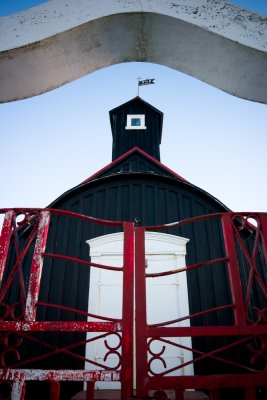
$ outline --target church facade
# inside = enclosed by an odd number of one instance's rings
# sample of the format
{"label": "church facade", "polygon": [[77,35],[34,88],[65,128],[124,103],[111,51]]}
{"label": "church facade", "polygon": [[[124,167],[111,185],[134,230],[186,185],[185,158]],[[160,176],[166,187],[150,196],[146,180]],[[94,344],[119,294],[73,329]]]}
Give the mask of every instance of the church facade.
{"label": "church facade", "polygon": [[[112,162],[76,187],[63,194],[49,206],[47,210],[52,210],[44,256],[36,314],[36,321],[51,322],[56,321],[77,323],[96,320],[96,315],[101,316],[103,320],[121,321],[124,295],[122,276],[115,280],[111,274],[112,268],[123,262],[123,229],[119,224],[120,220],[132,224],[134,230],[143,229],[145,243],[144,270],[136,276],[128,295],[134,289],[137,319],[150,327],[164,327],[188,329],[195,327],[192,335],[181,334],[180,340],[164,338],[162,343],[147,348],[144,362],[138,360],[138,345],[146,347],[146,340],[157,340],[150,336],[143,340],[140,325],[137,329],[136,347],[132,356],[135,363],[130,392],[141,385],[139,395],[144,397],[153,387],[155,380],[166,376],[171,382],[181,376],[244,375],[251,372],[252,368],[249,364],[251,344],[241,340],[235,346],[236,334],[227,334],[224,328],[234,326],[242,320],[237,311],[237,304],[243,304],[240,297],[244,296],[247,309],[246,323],[250,326],[257,323],[260,314],[256,310],[266,310],[266,256],[262,232],[249,223],[246,216],[238,215],[232,218],[231,222],[236,232],[241,232],[235,255],[240,278],[237,294],[230,263],[233,249],[227,241],[226,222],[221,220],[221,215],[231,215],[230,210],[210,194],[195,186],[160,162],[160,146],[162,135],[163,113],[137,96],[109,112],[113,139]],[[114,336],[108,344],[104,335],[97,346],[94,333],[68,331],[50,332],[44,331],[21,337],[19,362],[14,362],[17,367],[50,370],[100,370],[115,371],[121,368],[120,351]],[[17,239],[12,239],[6,267],[3,277],[3,299],[6,304],[17,304],[21,298],[20,276],[24,282],[25,293],[31,284],[32,265],[31,261],[36,243],[34,239],[28,246],[28,251],[21,263],[22,274],[14,277],[13,285],[7,283],[16,259],[17,241],[22,248],[33,232],[34,213],[29,223],[20,226]],[[61,387],[61,396],[65,399],[70,398],[83,387],[77,383],[63,383]],[[93,388],[102,390],[121,389],[117,382],[97,382]],[[161,387],[179,391],[191,386],[185,383],[167,384],[163,379]],[[198,327],[215,327],[216,334],[198,334]],[[83,219],[74,219],[70,212],[92,217],[91,223]],[[261,348],[262,341],[254,335],[255,352]],[[113,225],[94,223],[94,219],[114,221]],[[101,264],[110,266],[105,272],[93,267]],[[261,371],[261,362],[258,358],[254,369],[255,373]],[[146,317],[137,316],[145,303]],[[152,378],[150,386],[145,384],[146,373]],[[66,349],[58,352],[48,356],[50,349]],[[143,373],[138,378],[138,361]],[[136,258],[135,269],[142,268]],[[36,392],[33,384],[28,396]],[[155,284],[155,278],[160,276],[161,280]],[[109,357],[103,352],[109,348]],[[255,240],[259,249],[256,255]],[[143,303],[138,300],[144,295]],[[218,326],[222,333],[218,335]],[[165,355],[161,353],[164,346]]]}

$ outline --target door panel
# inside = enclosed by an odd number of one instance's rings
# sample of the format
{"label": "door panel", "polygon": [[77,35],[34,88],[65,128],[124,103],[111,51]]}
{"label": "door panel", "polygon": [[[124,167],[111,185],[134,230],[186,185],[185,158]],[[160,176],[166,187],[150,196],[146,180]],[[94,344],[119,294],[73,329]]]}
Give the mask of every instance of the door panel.
{"label": "door panel", "polygon": [[[106,317],[120,319],[122,318],[122,282],[123,276],[122,272],[100,269],[92,267],[90,273],[89,298],[88,312],[94,314]],[[121,267],[123,262],[123,234],[118,234],[107,235],[93,239],[87,242],[90,247],[90,253],[91,261],[98,264],[103,264],[116,267]],[[86,358],[106,366],[106,367],[113,368],[117,366],[119,362],[120,349],[116,349],[120,346],[120,336],[111,334],[106,337],[98,339],[90,343],[86,347]],[[120,382],[96,382],[95,389],[120,389]],[[101,369],[101,368],[89,363],[85,363],[85,369]],[[87,339],[91,339],[102,334],[87,333]],[[97,319],[89,317],[87,321],[96,321]],[[105,360],[105,356],[110,350],[111,352]]]}
{"label": "door panel", "polygon": [[[147,320],[149,324],[161,323],[175,319],[182,316],[189,315],[186,273],[182,273],[154,278],[147,278],[146,286],[147,306]],[[88,309],[90,313],[113,318],[121,318],[122,312],[122,273],[91,268],[90,280],[89,304]],[[157,273],[185,267],[186,244],[188,239],[162,233],[146,232],[146,273]],[[123,253],[123,236],[121,232],[96,238],[88,241],[90,248],[91,262],[113,266],[121,266]],[[166,364],[166,368],[170,369],[181,363],[192,359],[192,353],[173,345],[168,345],[157,340],[152,343],[150,347],[152,353],[160,353],[165,345],[163,358]],[[107,351],[104,338],[86,346],[86,357],[109,367],[117,366],[118,354],[110,354],[105,362],[104,357]],[[96,389],[118,389],[120,383],[108,382],[97,382]],[[165,368],[161,360],[154,360],[151,364],[151,370],[156,373],[163,372]],[[119,338],[115,335],[110,335],[107,339],[108,346],[115,349],[119,344]],[[191,347],[191,340],[187,338],[171,338],[173,343]],[[169,375],[190,374],[194,374],[191,366],[174,372]],[[167,326],[188,326],[189,320],[185,321]],[[96,367],[86,363],[85,369],[96,369]],[[92,334],[88,333],[87,338],[93,338]],[[147,358],[151,360],[151,353]],[[90,321],[95,320],[90,317]]]}

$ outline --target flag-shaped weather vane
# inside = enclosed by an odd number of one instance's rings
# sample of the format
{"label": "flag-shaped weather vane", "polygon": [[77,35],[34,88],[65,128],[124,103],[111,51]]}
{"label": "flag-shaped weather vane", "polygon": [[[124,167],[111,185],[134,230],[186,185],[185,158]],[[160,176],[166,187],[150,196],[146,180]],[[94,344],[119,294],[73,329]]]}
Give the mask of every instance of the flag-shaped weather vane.
{"label": "flag-shaped weather vane", "polygon": [[146,85],[155,84],[155,79],[153,78],[154,79],[149,79],[141,80],[140,76],[138,79],[137,77],[138,81],[138,87],[137,96],[139,96],[139,87],[142,86]]}

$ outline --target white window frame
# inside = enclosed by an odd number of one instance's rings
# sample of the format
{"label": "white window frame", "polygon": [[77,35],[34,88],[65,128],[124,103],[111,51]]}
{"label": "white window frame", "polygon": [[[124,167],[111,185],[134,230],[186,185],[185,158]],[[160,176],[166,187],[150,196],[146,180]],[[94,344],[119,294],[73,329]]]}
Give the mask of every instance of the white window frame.
{"label": "white window frame", "polygon": [[[125,129],[128,130],[144,130],[148,128],[145,125],[145,115],[143,114],[128,114],[127,117],[126,125]],[[140,126],[133,126],[132,124],[132,120],[134,119],[140,119]]]}

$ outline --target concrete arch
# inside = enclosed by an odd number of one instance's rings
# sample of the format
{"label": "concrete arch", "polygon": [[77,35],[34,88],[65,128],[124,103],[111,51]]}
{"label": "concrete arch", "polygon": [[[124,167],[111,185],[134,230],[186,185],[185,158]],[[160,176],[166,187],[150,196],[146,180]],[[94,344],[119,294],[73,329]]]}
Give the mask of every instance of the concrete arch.
{"label": "concrete arch", "polygon": [[231,5],[223,1],[195,0],[189,2],[185,0],[82,0],[75,2],[68,0],[52,0],[26,12],[0,18],[1,41],[0,46],[0,102],[12,101],[34,96],[53,89],[103,67],[129,61],[144,61],[161,64],[185,73],[238,97],[267,104],[267,18]]}

